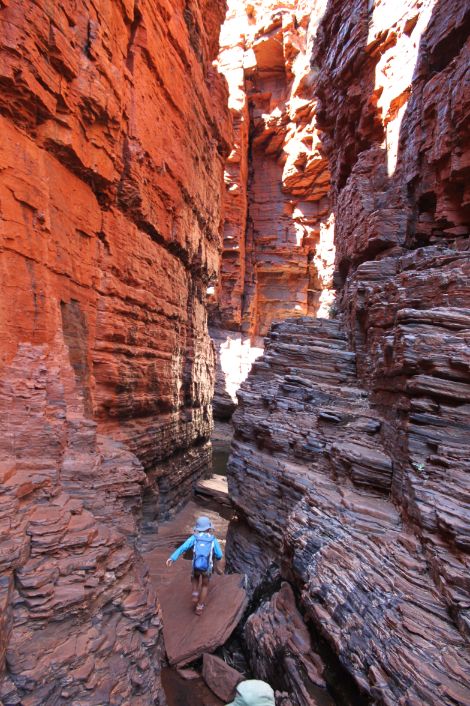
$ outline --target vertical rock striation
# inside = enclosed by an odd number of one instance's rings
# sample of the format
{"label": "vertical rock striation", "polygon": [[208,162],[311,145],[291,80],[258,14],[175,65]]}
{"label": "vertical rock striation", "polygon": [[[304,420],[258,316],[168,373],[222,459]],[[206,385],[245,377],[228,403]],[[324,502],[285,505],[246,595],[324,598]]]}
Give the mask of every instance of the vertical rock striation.
{"label": "vertical rock striation", "polygon": [[[239,396],[240,405],[234,419],[236,433],[229,469],[229,485],[240,519],[230,532],[229,551],[232,566],[249,573],[253,590],[283,577],[296,586],[300,607],[312,629],[324,638],[366,698],[377,704],[470,704],[469,602],[470,584],[468,437],[470,429],[468,370],[469,304],[468,95],[469,8],[441,0],[367,3],[333,0],[316,4],[316,31],[310,60],[317,104],[315,120],[331,173],[330,201],[335,222],[336,275],[339,321],[290,320],[271,329],[264,356],[257,361]],[[264,665],[259,642],[251,635],[253,661]],[[263,608],[271,623],[275,616],[275,605]],[[302,687],[297,688],[297,702],[302,703]]]}
{"label": "vertical rock striation", "polygon": [[[327,315],[332,300],[333,248],[333,225],[328,198],[329,172],[315,121],[316,100],[309,63],[314,26],[313,0],[302,2],[231,2],[222,32],[219,65],[229,84],[229,101],[234,123],[234,145],[225,169],[225,214],[223,247],[219,284],[214,290],[211,306],[212,335],[220,358],[214,406],[216,416],[228,416],[234,409],[235,396],[229,391],[238,388],[252,362],[260,353],[260,347],[272,321],[307,314]],[[232,361],[225,364],[231,353]]]}
{"label": "vertical rock striation", "polygon": [[91,704],[158,703],[162,701],[159,674],[161,627],[159,610],[134,543],[142,520],[155,532],[155,518],[179,503],[208,462],[214,353],[207,333],[206,288],[219,266],[222,177],[230,138],[226,85],[213,66],[225,2],[185,1],[61,2],[3,0],[0,4],[0,218],[1,422],[0,557],[1,567],[0,700],[6,704]]}
{"label": "vertical rock striation", "polygon": [[[234,150],[229,158],[226,202],[230,204],[238,203],[236,222],[228,208],[222,264],[222,284],[236,277],[237,287],[231,288],[222,286],[219,305],[221,319],[228,327],[237,323],[245,334],[264,336],[273,320],[315,312],[327,301],[327,291],[331,284],[331,240],[329,256],[325,248],[330,213],[328,200],[329,178],[328,164],[320,150],[321,144],[315,121],[316,102],[309,64],[313,27],[311,19],[314,2],[280,4],[276,2],[237,3],[230,5],[221,38],[220,64],[229,83],[231,104],[240,124]],[[237,170],[230,170],[233,160],[239,165]],[[322,267],[321,256],[330,259]]]}

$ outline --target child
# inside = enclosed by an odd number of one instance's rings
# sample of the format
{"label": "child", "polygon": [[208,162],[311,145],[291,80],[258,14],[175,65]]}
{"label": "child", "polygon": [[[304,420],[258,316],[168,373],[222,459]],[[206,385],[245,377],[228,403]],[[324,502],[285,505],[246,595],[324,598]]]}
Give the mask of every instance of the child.
{"label": "child", "polygon": [[[182,555],[188,549],[193,548],[192,577],[192,600],[197,615],[201,615],[204,609],[207,596],[209,581],[211,577],[213,568],[213,554],[217,560],[222,559],[223,555],[218,541],[215,536],[211,533],[212,527],[212,523],[208,517],[203,516],[198,518],[194,530],[194,534],[189,537],[181,546],[176,549],[168,559],[166,563],[168,567]],[[222,572],[217,569],[218,574]]]}

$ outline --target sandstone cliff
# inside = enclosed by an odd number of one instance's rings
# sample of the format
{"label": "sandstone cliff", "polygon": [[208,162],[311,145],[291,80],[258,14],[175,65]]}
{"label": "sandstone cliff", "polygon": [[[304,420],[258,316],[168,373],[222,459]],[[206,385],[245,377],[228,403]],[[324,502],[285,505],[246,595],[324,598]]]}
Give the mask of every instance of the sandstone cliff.
{"label": "sandstone cliff", "polygon": [[273,321],[292,316],[327,314],[332,301],[333,247],[333,224],[328,198],[329,172],[316,124],[316,100],[309,61],[313,36],[314,0],[283,3],[268,1],[250,3],[232,0],[222,29],[219,65],[229,84],[229,102],[234,122],[234,145],[225,168],[225,179],[223,247],[219,281],[211,301],[212,335],[221,357],[214,407],[215,416],[227,416],[234,410],[232,387],[238,387],[262,345],[262,339]]}
{"label": "sandstone cliff", "polygon": [[213,66],[225,2],[179,1],[60,2],[5,0],[0,1],[0,214],[1,424],[2,428],[0,673],[4,676],[0,697],[5,704],[82,703],[154,703],[159,701],[160,617],[134,544],[144,505],[145,525],[155,531],[155,518],[186,497],[193,479],[202,473],[208,460],[213,376],[212,346],[207,334],[206,287],[218,268],[223,170],[231,133],[225,84]]}
{"label": "sandstone cliff", "polygon": [[[339,320],[331,322],[297,320],[272,328],[265,351],[239,395],[240,407],[234,418],[236,431],[228,482],[241,520],[231,531],[230,556],[233,567],[250,572],[253,590],[284,576],[296,587],[301,609],[315,634],[321,635],[366,698],[378,704],[470,704],[469,663],[469,445],[469,279],[468,122],[470,102],[465,76],[468,71],[469,5],[442,1],[369,3],[334,0],[316,4],[317,17],[310,61],[315,80],[316,123],[331,172],[330,203],[334,214]],[[252,653],[257,664],[264,664],[259,645]],[[296,688],[297,702],[303,704],[301,687]]]}
{"label": "sandstone cliff", "polygon": [[218,308],[221,322],[228,329],[240,327],[243,333],[253,336],[264,336],[273,320],[285,318],[289,315],[315,314],[328,300],[331,272],[326,271],[332,260],[323,265],[319,256],[329,257],[325,245],[329,214],[328,199],[329,177],[328,164],[320,149],[321,145],[315,117],[316,102],[309,63],[312,35],[310,24],[314,3],[310,2],[231,2],[221,36],[220,67],[228,81],[230,93],[229,102],[234,118],[234,146],[226,168],[226,208]]}

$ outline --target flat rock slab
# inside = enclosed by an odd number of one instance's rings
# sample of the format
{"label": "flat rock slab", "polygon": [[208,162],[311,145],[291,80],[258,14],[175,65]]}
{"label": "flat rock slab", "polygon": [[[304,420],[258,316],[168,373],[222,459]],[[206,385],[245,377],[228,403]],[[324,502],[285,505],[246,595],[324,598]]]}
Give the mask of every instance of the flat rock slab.
{"label": "flat rock slab", "polygon": [[[225,547],[225,538],[228,521],[209,508],[202,508],[194,502],[190,502],[171,520],[160,525],[158,533],[152,542],[155,548],[143,555],[149,571],[150,580],[156,590],[162,610],[166,650],[170,664],[183,666],[204,653],[210,653],[226,641],[243,615],[247,600],[244,588],[244,577],[238,574],[224,575],[214,575],[210,582],[206,608],[201,616],[196,616],[191,605],[191,561],[182,557],[168,569],[164,563],[174,549],[178,546],[191,534],[197,517],[201,514],[208,515],[213,523],[215,534],[219,538],[223,551]],[[224,559],[218,564],[223,569]]]}
{"label": "flat rock slab", "polygon": [[202,480],[195,484],[194,488],[194,492],[207,498],[210,498],[220,503],[231,505],[231,503],[228,492],[228,488],[227,477],[219,475],[215,475],[210,478]]}
{"label": "flat rock slab", "polygon": [[168,660],[171,665],[184,665],[224,644],[240,620],[247,604],[246,592],[243,586],[244,577],[238,574],[213,576],[210,583],[206,608],[201,616],[196,615],[191,604],[191,587],[188,582],[169,583],[166,587],[160,587],[159,598],[163,613],[164,637]]}

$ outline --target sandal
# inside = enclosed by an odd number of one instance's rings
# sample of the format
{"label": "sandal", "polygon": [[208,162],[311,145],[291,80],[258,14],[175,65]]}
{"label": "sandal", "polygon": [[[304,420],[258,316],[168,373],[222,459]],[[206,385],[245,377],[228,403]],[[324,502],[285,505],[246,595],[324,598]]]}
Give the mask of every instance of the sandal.
{"label": "sandal", "polygon": [[195,607],[198,603],[199,599],[199,592],[192,592],[191,597],[192,595],[191,601],[192,599],[192,603]]}
{"label": "sandal", "polygon": [[201,603],[198,603],[195,609],[195,613],[200,616],[204,610],[205,604]]}

